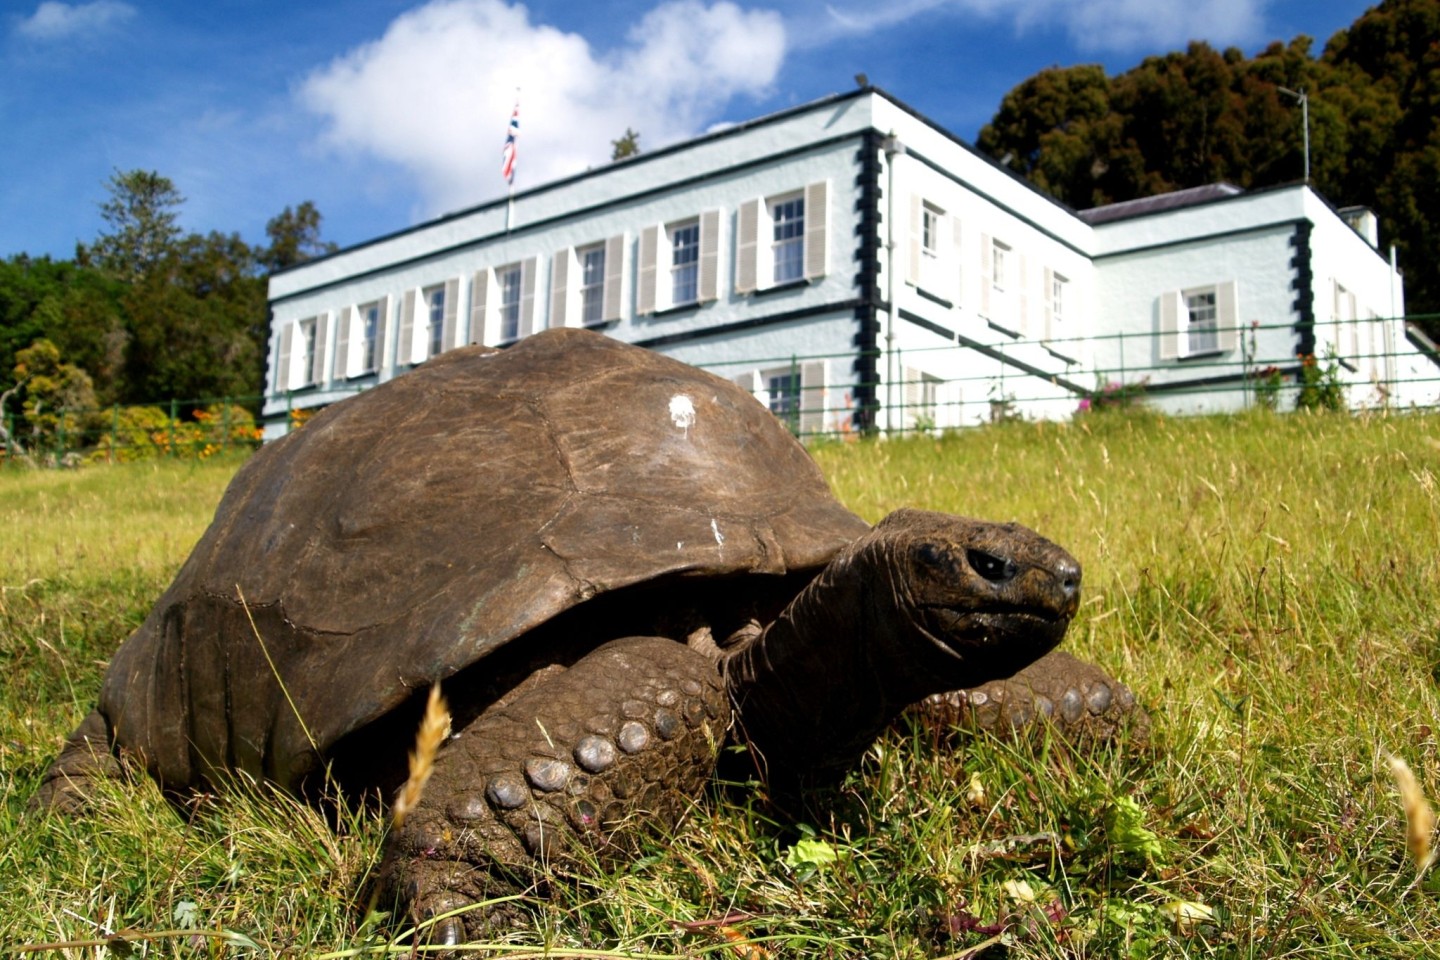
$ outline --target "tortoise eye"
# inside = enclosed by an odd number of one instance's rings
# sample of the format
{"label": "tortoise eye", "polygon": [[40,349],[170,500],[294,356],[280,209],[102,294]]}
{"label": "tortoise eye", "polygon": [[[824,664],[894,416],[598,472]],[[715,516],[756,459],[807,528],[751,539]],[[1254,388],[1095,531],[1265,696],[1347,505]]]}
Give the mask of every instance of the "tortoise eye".
{"label": "tortoise eye", "polygon": [[967,559],[970,565],[980,576],[989,581],[999,583],[1007,582],[1016,576],[1018,569],[1014,561],[1007,558],[997,556],[977,549],[969,549],[967,553]]}

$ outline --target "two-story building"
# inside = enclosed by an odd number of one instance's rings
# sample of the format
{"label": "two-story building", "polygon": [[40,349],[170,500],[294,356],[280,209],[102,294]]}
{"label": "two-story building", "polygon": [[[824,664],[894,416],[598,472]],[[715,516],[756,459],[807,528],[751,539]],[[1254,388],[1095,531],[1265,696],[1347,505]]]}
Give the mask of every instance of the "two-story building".
{"label": "two-story building", "polygon": [[503,346],[549,326],[585,326],[696,364],[743,384],[802,433],[967,425],[1004,413],[1041,417],[1068,416],[1087,393],[1108,382],[1144,383],[1151,400],[1176,411],[1231,409],[1249,402],[1245,386],[1255,369],[1329,351],[1342,360],[1352,402],[1434,402],[1434,365],[1404,337],[1402,278],[1377,248],[1374,218],[1365,211],[1337,212],[1304,184],[1245,193],[1224,185],[1073,212],[880,90],[866,88],[800,106],[395,232],[277,273],[270,279],[271,338],[263,418],[268,437],[285,431],[291,411],[318,408],[394,376],[443,351],[471,342]]}

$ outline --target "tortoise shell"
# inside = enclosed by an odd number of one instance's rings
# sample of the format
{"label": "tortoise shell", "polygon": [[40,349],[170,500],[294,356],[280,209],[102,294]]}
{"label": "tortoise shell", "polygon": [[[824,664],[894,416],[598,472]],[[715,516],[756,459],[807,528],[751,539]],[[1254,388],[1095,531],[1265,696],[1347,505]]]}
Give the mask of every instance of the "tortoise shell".
{"label": "tortoise shell", "polygon": [[735,384],[680,362],[588,331],[560,329],[539,333],[502,352],[476,346],[446,353],[380,386],[327,408],[295,432],[260,449],[231,482],[212,524],[146,620],[114,655],[99,701],[120,747],[137,754],[166,789],[197,786],[224,769],[265,777],[294,788],[320,767],[338,740],[398,710],[417,689],[475,667],[564,614],[629,590],[629,606],[656,620],[701,582],[722,599],[771,590],[814,571],[868,526],[836,501],[814,462],[769,410]]}

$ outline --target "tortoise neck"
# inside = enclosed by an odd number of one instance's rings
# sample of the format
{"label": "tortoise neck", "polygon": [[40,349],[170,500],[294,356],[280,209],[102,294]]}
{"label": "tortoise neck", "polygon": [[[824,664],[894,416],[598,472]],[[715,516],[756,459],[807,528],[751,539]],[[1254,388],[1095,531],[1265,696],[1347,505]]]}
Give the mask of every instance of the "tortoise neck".
{"label": "tortoise neck", "polygon": [[876,593],[889,590],[886,581],[850,551],[830,563],[754,640],[728,657],[724,664],[727,686],[736,711],[737,739],[747,745],[762,776],[771,783],[841,770],[854,763],[879,733],[910,703],[886,662],[895,652],[896,617],[877,615],[876,603],[894,606],[894,598],[880,599]]}

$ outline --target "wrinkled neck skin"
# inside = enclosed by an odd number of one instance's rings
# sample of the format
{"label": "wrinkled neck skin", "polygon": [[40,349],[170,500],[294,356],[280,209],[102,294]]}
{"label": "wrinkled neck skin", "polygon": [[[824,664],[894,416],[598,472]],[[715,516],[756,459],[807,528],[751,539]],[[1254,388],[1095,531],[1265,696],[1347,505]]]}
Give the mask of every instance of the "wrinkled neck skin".
{"label": "wrinkled neck skin", "polygon": [[760,774],[768,783],[786,783],[836,773],[855,763],[879,733],[909,705],[945,686],[940,663],[919,664],[906,635],[912,632],[909,597],[888,573],[891,565],[848,551],[839,556],[801,592],[783,612],[750,643],[729,655],[723,665],[729,692],[736,709],[736,739],[748,747]]}

